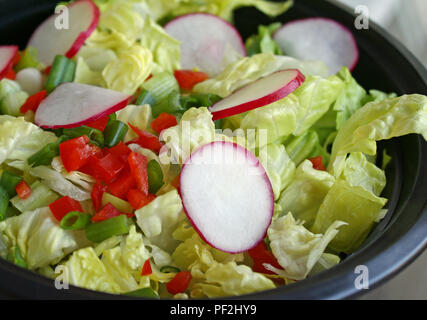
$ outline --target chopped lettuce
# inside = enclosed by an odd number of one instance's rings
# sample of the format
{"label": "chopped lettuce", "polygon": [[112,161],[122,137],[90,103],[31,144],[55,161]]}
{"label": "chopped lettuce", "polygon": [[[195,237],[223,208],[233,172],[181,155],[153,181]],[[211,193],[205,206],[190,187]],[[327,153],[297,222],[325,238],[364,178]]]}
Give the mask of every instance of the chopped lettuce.
{"label": "chopped lettuce", "polygon": [[334,221],[323,234],[314,234],[301,225],[296,222],[291,213],[287,215],[274,220],[268,230],[268,237],[270,241],[270,246],[275,257],[284,270],[279,270],[270,265],[264,265],[269,269],[286,278],[297,280],[305,279],[315,265],[319,260],[330,242],[340,233],[345,223],[341,221]]}
{"label": "chopped lettuce", "polygon": [[368,155],[375,155],[377,150],[376,141],[389,139],[413,133],[417,133],[423,135],[424,139],[427,139],[427,97],[422,95],[415,94],[413,95],[405,95],[398,98],[385,99],[379,102],[375,102],[369,103],[357,111],[344,125],[339,131],[333,145],[331,158],[328,170],[336,176],[340,176],[345,165],[345,160],[348,153],[355,152],[362,152]]}
{"label": "chopped lettuce", "polygon": [[280,70],[291,69],[299,69],[305,76],[314,75],[318,75],[324,77],[328,76],[328,69],[324,63],[320,62],[309,61],[303,62],[287,56],[277,56],[270,53],[262,53],[241,59],[236,62],[231,64],[220,74],[216,77],[207,80],[198,84],[194,87],[193,91],[199,93],[211,93],[216,94],[222,97],[227,97],[236,90],[254,81]]}
{"label": "chopped lettuce", "polygon": [[282,193],[278,202],[281,208],[281,212],[284,213],[292,212],[293,216],[300,221],[304,221],[305,226],[311,226],[313,223],[320,206],[328,192],[335,182],[335,178],[327,172],[314,169],[312,164],[310,161],[306,160],[298,167],[295,173],[295,177],[287,188]]}
{"label": "chopped lettuce", "polygon": [[338,252],[352,253],[362,244],[371,230],[375,222],[382,213],[382,209],[386,203],[387,199],[377,197],[371,192],[360,186],[351,186],[348,181],[337,180],[329,191],[319,209],[312,230],[316,233],[324,233],[335,221],[340,220],[348,223],[340,229],[340,233],[334,238],[330,244],[329,248]]}
{"label": "chopped lettuce", "polygon": [[281,27],[282,23],[274,23],[267,26],[260,25],[258,28],[258,34],[252,36],[247,39],[245,44],[248,56],[251,56],[255,54],[262,53],[270,53],[278,55],[282,55],[283,54],[280,48],[276,42],[272,38],[273,34]]}
{"label": "chopped lettuce", "polygon": [[[117,119],[122,122],[127,124],[129,123],[138,128],[144,131],[150,130],[150,124],[152,120],[152,113],[150,105],[129,105],[116,113]],[[127,136],[126,134],[124,141],[127,142],[137,138],[137,135],[132,130],[128,130]]]}
{"label": "chopped lettuce", "polygon": [[3,238],[3,242],[7,244],[9,248],[18,245],[21,251],[23,257],[31,270],[58,263],[61,260],[68,254],[81,247],[88,244],[83,231],[71,231],[65,230],[60,227],[58,222],[47,207],[31,211],[27,211],[18,216],[12,217],[0,223],[0,238]]}

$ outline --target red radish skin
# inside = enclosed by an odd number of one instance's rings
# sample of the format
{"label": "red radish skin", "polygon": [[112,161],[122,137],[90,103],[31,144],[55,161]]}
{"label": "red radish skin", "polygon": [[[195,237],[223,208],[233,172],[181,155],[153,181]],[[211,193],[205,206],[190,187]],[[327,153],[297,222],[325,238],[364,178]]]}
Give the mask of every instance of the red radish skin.
{"label": "red radish skin", "polygon": [[[70,24],[70,30],[58,30],[55,26],[55,21],[59,15],[53,15],[44,21],[35,31],[28,42],[28,46],[33,46],[39,51],[39,61],[48,66],[52,64],[55,56],[59,54],[71,58],[75,56],[86,41],[97,27],[99,22],[100,14],[99,8],[94,4],[92,0],[78,0],[68,5],[69,18]],[[72,19],[73,12],[79,17],[72,24]],[[78,34],[70,34],[70,31],[82,29]],[[81,16],[82,12],[90,15],[83,17]]]}
{"label": "red radish skin", "polygon": [[[206,243],[219,250],[233,254],[247,251],[257,246],[265,237],[272,220],[274,208],[274,195],[271,183],[264,169],[254,154],[240,145],[229,142],[220,141],[207,144],[196,150],[187,160],[184,164],[180,176],[179,193],[181,197],[184,210],[188,218],[199,235]],[[236,184],[242,183],[242,189],[228,184],[223,186],[231,189],[230,192],[225,191],[221,192],[233,197],[231,206],[235,209],[241,209],[247,206],[248,211],[233,210],[233,214],[237,215],[237,220],[227,215],[228,220],[224,221],[217,213],[223,213],[222,209],[218,210],[218,204],[228,208],[229,203],[221,204],[219,194],[214,191],[214,182],[223,181],[224,175],[223,170],[218,170],[214,177],[215,181],[209,181],[196,172],[191,172],[192,168],[205,165],[207,163],[200,163],[197,158],[205,151],[215,155],[216,160],[218,148],[227,152],[234,152],[233,155],[244,156],[246,161],[242,165],[248,165],[248,170],[256,170],[250,173],[229,178]],[[203,200],[209,199],[210,204],[196,213],[194,205],[202,202],[196,200],[203,191],[207,193]],[[241,193],[248,185],[240,182],[250,176],[256,184],[250,186],[250,193],[245,193],[243,198]],[[206,224],[207,211],[215,208],[214,214],[218,216],[208,221],[211,231],[207,233]],[[226,239],[227,245],[213,239],[219,235]],[[207,189],[196,185],[202,181],[206,182]],[[255,211],[257,216],[249,217],[249,211],[252,215]],[[211,168],[207,167],[205,173],[209,172]],[[195,175],[192,180],[188,175]],[[253,201],[249,206],[244,204]],[[228,230],[231,225],[233,230]],[[201,222],[200,217],[205,220]]]}
{"label": "red radish skin", "polygon": [[[295,69],[289,69],[276,72],[268,76],[251,83],[239,89],[231,95],[220,101],[209,108],[209,109],[213,116],[214,121],[245,112],[271,104],[286,97],[297,89],[305,80],[304,75],[299,71]],[[255,94],[253,100],[241,103],[236,103],[236,100],[245,101],[247,94],[253,95],[257,86],[261,88],[260,94]],[[264,84],[271,79],[276,83],[281,86],[276,90],[269,92],[270,87]],[[281,83],[275,80],[280,78],[283,77],[283,82]]]}
{"label": "red radish skin", "polygon": [[[49,129],[66,128],[72,128],[81,126],[97,120],[105,116],[107,116],[124,108],[128,105],[132,97],[128,95],[108,89],[77,83],[64,83],[59,86],[45,99],[41,103],[37,109],[35,116],[35,124],[41,127]],[[91,106],[84,105],[90,101]]]}
{"label": "red radish skin", "polygon": [[13,45],[9,45],[11,46],[0,46],[0,79],[4,78],[11,69],[14,62],[14,59],[18,51],[18,47]]}
{"label": "red radish skin", "polygon": [[[352,72],[359,61],[360,55],[356,40],[351,31],[340,23],[334,20],[326,18],[306,18],[304,19],[295,20],[285,24],[274,33],[273,38],[285,53],[298,59],[307,60],[320,60],[326,63],[330,68],[331,74],[335,74],[343,66],[347,66]],[[305,39],[308,39],[309,46],[305,46],[305,50],[300,52],[310,52],[309,56],[297,54],[292,54],[292,52],[288,52],[289,48],[282,38],[283,32],[285,30],[290,30],[287,28],[294,28],[297,26],[303,26],[309,24],[318,24],[317,26],[313,26],[313,33],[320,29],[319,24],[324,26],[334,26],[336,30],[340,30],[342,34],[341,44],[345,46],[343,48],[344,52],[335,59],[331,59],[328,63],[327,59],[315,54],[318,47],[315,42],[310,40],[307,36],[309,33],[304,30]],[[288,32],[295,38],[292,42],[298,45],[302,44],[301,39],[297,32],[292,31]],[[330,56],[337,52],[337,44],[332,45],[328,43],[325,46],[332,51]],[[337,64],[337,59],[344,58],[348,61],[341,64]],[[331,33],[329,32],[323,35],[325,39],[331,39]],[[343,41],[348,43],[344,44]],[[316,38],[319,38],[317,34]],[[311,48],[310,46],[314,44]]]}
{"label": "red radish skin", "polygon": [[242,56],[246,56],[246,49],[242,37],[232,24],[214,15],[206,13],[192,13],[175,18],[164,26],[166,32],[181,42],[181,68],[190,70],[197,68],[211,76],[217,75],[224,69],[223,62],[224,55],[227,48],[227,44]]}

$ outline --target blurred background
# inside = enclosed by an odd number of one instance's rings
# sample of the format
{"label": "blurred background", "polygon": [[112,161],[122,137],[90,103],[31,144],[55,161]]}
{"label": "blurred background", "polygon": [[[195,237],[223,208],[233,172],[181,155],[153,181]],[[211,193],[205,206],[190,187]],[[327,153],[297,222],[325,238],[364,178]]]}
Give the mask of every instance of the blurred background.
{"label": "blurred background", "polygon": [[[396,38],[400,40],[406,47],[416,55],[421,62],[427,67],[427,0],[338,0],[341,2],[355,8],[360,5],[364,5],[369,9],[370,19],[383,27]],[[361,299],[427,299],[427,251],[420,257],[414,263],[392,280],[377,288],[369,291]]]}

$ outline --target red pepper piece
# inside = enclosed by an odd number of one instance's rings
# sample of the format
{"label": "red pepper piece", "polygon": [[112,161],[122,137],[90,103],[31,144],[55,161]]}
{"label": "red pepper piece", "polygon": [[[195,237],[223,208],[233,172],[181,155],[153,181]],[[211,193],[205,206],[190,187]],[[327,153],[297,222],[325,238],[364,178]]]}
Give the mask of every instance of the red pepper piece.
{"label": "red pepper piece", "polygon": [[166,287],[169,293],[174,295],[180,293],[184,293],[187,289],[191,281],[192,277],[190,272],[186,271],[182,271],[178,273],[177,273],[173,279],[166,284]]}
{"label": "red pepper piece", "polygon": [[185,90],[191,91],[195,85],[208,79],[209,77],[206,73],[193,71],[191,70],[176,70],[174,73],[176,79],[180,87]]}
{"label": "red pepper piece", "polygon": [[136,183],[137,188],[146,195],[148,195],[148,191],[149,187],[148,181],[147,158],[139,153],[132,152],[128,157],[128,161],[130,168],[131,173]]}
{"label": "red pepper piece", "polygon": [[126,172],[121,173],[119,177],[110,184],[108,186],[109,193],[110,193],[115,196],[124,200],[126,200],[126,197],[130,189],[132,189],[136,188],[136,182],[133,176],[130,171],[124,171]]}
{"label": "red pepper piece", "polygon": [[152,121],[151,126],[152,129],[159,134],[164,130],[177,125],[177,122],[176,117],[167,113],[163,112],[156,119]]}
{"label": "red pepper piece", "polygon": [[79,202],[67,196],[66,196],[57,200],[49,205],[49,207],[52,213],[58,221],[61,221],[64,216],[70,212],[76,211],[80,212],[84,212]]}
{"label": "red pepper piece", "polygon": [[22,180],[16,185],[15,189],[19,198],[22,199],[27,199],[30,195],[31,197],[32,192],[31,188],[28,185],[24,180]]}
{"label": "red pepper piece", "polygon": [[107,191],[107,186],[102,184],[100,181],[97,181],[94,186],[92,190],[91,195],[92,202],[94,206],[94,209],[97,211],[101,208],[102,202],[103,193]]}
{"label": "red pepper piece", "polygon": [[94,156],[90,156],[85,166],[81,168],[81,172],[85,173],[93,177],[98,180],[108,184],[112,182],[120,173],[123,169],[124,165],[122,161],[114,155],[110,153],[100,159]]}
{"label": "red pepper piece", "polygon": [[322,156],[317,156],[319,157],[312,158],[308,160],[311,161],[313,165],[313,168],[317,170],[326,171],[326,169],[323,164],[323,161]]}
{"label": "red pepper piece", "polygon": [[114,155],[119,158],[125,163],[129,162],[128,161],[128,157],[132,150],[122,142],[120,142],[120,143],[113,147],[109,149],[108,148],[108,152]]}
{"label": "red pepper piece", "polygon": [[151,266],[150,259],[147,259],[144,264],[142,268],[141,275],[143,276],[147,276],[152,274],[152,270]]}
{"label": "red pepper piece", "polygon": [[11,80],[15,80],[16,79],[16,75],[13,69],[12,68],[6,72],[4,78]]}
{"label": "red pepper piece", "polygon": [[131,189],[127,194],[127,199],[129,203],[130,203],[134,210],[137,210],[147,205],[151,202],[156,198],[156,195],[150,194],[147,195],[142,192],[139,190],[135,189]]}
{"label": "red pepper piece", "polygon": [[89,139],[86,135],[63,142],[59,145],[60,155],[64,166],[68,173],[69,172],[78,170],[82,167],[88,162],[89,158],[93,153],[93,148],[89,144]]}
{"label": "red pepper piece", "polygon": [[117,210],[111,203],[107,203],[99,212],[94,215],[91,219],[92,222],[98,222],[110,219],[116,217],[120,215],[125,214]]}
{"label": "red pepper piece", "polygon": [[109,120],[109,116],[104,116],[99,119],[86,124],[86,126],[99,130],[103,132],[104,132],[105,129],[107,125]]}
{"label": "red pepper piece", "polygon": [[20,113],[25,114],[26,112],[32,110],[30,111],[36,112],[41,102],[45,99],[47,92],[46,90],[43,90],[29,97],[24,104],[25,105],[22,105],[20,109]]}
{"label": "red pepper piece", "polygon": [[138,135],[138,139],[128,142],[127,145],[135,143],[139,145],[144,148],[149,149],[157,153],[159,153],[161,148],[162,148],[163,144],[160,142],[158,137],[150,133],[142,131],[142,130],[134,126],[132,126],[129,122],[129,125],[134,132]]}
{"label": "red pepper piece", "polygon": [[266,245],[264,241],[261,241],[257,246],[249,250],[248,252],[254,263],[252,268],[254,272],[257,272],[267,274],[273,274],[275,273],[267,269],[262,265],[265,263],[269,264],[278,269],[283,269],[277,261],[273,254],[268,250]]}

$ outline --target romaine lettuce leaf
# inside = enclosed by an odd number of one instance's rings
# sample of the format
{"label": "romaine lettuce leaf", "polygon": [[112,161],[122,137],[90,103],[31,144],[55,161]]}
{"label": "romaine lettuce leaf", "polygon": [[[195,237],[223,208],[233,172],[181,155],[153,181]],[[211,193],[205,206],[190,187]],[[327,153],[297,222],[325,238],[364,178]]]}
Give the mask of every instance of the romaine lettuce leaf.
{"label": "romaine lettuce leaf", "polygon": [[345,165],[345,160],[348,153],[355,152],[362,152],[368,155],[375,155],[377,150],[376,145],[376,141],[389,139],[413,133],[417,133],[423,135],[424,139],[427,139],[427,97],[422,95],[415,94],[413,95],[405,95],[398,98],[393,98],[375,102],[369,103],[357,111],[344,125],[339,131],[333,145],[331,158],[328,170],[336,176],[340,176]]}
{"label": "romaine lettuce leaf", "polygon": [[222,97],[227,97],[236,90],[254,81],[280,70],[291,69],[297,69],[305,75],[317,75],[327,77],[328,73],[328,69],[324,63],[311,61],[300,61],[290,57],[284,56],[277,56],[270,53],[262,53],[241,59],[236,62],[231,64],[220,74],[216,77],[207,80],[198,84],[194,87],[193,91],[199,93],[211,93],[216,94]]}
{"label": "romaine lettuce leaf", "polygon": [[9,247],[19,246],[22,255],[28,264],[29,269],[33,270],[42,267],[58,263],[62,259],[68,254],[77,249],[89,244],[84,234],[84,231],[71,231],[65,230],[60,227],[58,222],[53,216],[48,207],[24,212],[21,215],[9,218],[0,223],[1,236],[4,242]]}
{"label": "romaine lettuce leaf", "polygon": [[294,179],[288,187],[282,193],[278,202],[281,208],[281,212],[285,214],[291,211],[294,218],[300,221],[304,221],[305,226],[311,226],[313,223],[320,206],[328,192],[335,182],[335,178],[327,172],[314,169],[312,163],[306,159],[296,170]]}
{"label": "romaine lettuce leaf", "polygon": [[348,224],[342,227],[338,235],[330,243],[329,248],[338,252],[351,253],[357,249],[367,237],[387,201],[387,199],[377,197],[371,192],[360,186],[352,186],[346,181],[338,179],[329,191],[319,209],[312,230],[316,233],[324,233],[335,221],[340,220]]}
{"label": "romaine lettuce leaf", "polygon": [[291,213],[277,219],[271,224],[268,230],[268,237],[272,251],[278,262],[285,270],[279,270],[270,265],[264,265],[269,269],[283,277],[295,280],[301,280],[305,279],[315,265],[319,260],[330,242],[340,233],[345,223],[341,221],[334,221],[323,234],[314,234],[301,225],[296,222]]}

